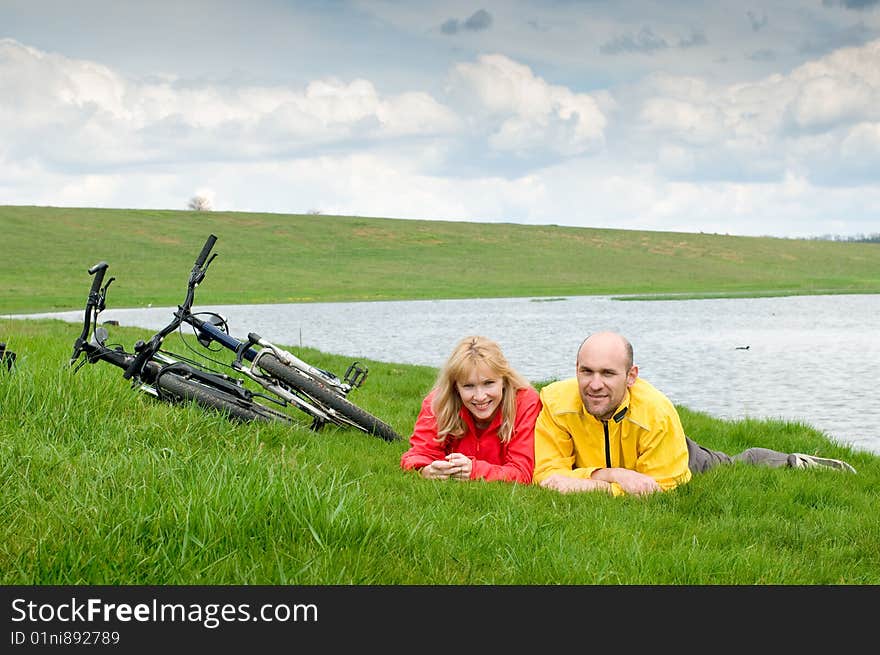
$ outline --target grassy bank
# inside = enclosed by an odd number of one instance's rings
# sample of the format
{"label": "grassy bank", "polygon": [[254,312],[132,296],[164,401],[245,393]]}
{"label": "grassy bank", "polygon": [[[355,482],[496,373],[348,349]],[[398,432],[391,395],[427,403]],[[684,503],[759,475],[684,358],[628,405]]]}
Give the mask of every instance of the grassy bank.
{"label": "grassy bank", "polygon": [[[681,408],[686,429],[707,445],[734,452],[756,444],[846,458],[860,471],[854,476],[823,470],[768,470],[740,465],[704,474],[676,492],[640,499],[587,494],[565,496],[533,486],[426,481],[397,468],[405,443],[390,444],[353,430],[329,429],[317,434],[302,426],[233,424],[194,408],[164,406],[129,390],[119,370],[99,363],[74,373],[66,366],[77,327],[59,320],[0,321],[3,333],[16,332],[17,369],[0,375],[0,484],[4,520],[0,529],[0,584],[880,584],[880,518],[877,514],[880,458],[831,443],[809,426],[773,421],[722,421]],[[435,371],[429,368],[369,362],[372,374],[356,399],[407,436]],[[349,360],[312,351],[291,349],[320,365],[339,372]],[[133,328],[113,328],[113,335],[127,345],[149,333]]]}
{"label": "grassy bank", "polygon": [[[0,529],[0,584],[880,584],[880,518],[877,514],[880,457],[835,444],[807,425],[774,421],[722,421],[680,407],[686,430],[708,446],[734,452],[757,445],[845,458],[860,471],[855,477],[827,471],[773,471],[739,465],[700,476],[674,493],[639,499],[587,494],[564,496],[529,485],[427,482],[397,466],[406,443],[389,444],[353,430],[330,428],[316,434],[303,425],[237,425],[191,407],[169,407],[133,393],[117,369],[99,363],[74,373],[66,364],[79,326],[59,321],[0,319],[0,339],[19,355],[14,372],[0,372],[0,495],[4,520]],[[199,303],[272,303],[293,301],[616,294],[745,295],[880,292],[878,245],[550,227],[386,220],[351,217],[0,207],[0,223],[9,247],[0,262],[0,313],[82,308],[88,288],[87,266],[107,259],[113,276],[112,307],[177,304],[192,262],[209,232],[218,235],[219,258],[199,292]],[[408,437],[421,400],[437,373],[430,368],[368,361],[371,376],[353,399]],[[290,349],[314,364],[341,373],[350,360],[308,349]],[[112,327],[112,337],[129,347],[148,331]]]}
{"label": "grassy bank", "polygon": [[113,306],[173,305],[180,301],[186,274],[209,233],[217,234],[219,259],[199,294],[200,302],[214,304],[450,298],[642,294],[682,294],[686,297],[880,292],[880,244],[562,227],[383,219],[338,216],[0,206],[0,224],[8,255],[0,259],[0,312],[17,313],[81,308],[88,288],[87,268],[103,258],[118,279],[113,288]]}

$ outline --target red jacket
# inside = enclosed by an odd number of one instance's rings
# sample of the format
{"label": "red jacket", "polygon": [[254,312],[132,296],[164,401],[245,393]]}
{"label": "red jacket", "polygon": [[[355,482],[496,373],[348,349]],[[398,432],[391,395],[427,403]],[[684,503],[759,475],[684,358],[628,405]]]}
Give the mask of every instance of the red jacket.
{"label": "red jacket", "polygon": [[502,444],[497,436],[501,421],[501,411],[497,412],[489,426],[484,430],[477,430],[470,412],[462,406],[461,414],[466,426],[466,433],[460,438],[447,437],[442,444],[436,441],[437,433],[436,419],[431,408],[434,390],[425,397],[410,440],[411,448],[401,456],[401,467],[405,469],[419,469],[454,452],[462,453],[470,458],[473,463],[470,479],[478,479],[531,483],[534,469],[534,426],[542,405],[537,391],[531,387],[517,390],[516,401],[516,413],[513,433],[509,442]]}

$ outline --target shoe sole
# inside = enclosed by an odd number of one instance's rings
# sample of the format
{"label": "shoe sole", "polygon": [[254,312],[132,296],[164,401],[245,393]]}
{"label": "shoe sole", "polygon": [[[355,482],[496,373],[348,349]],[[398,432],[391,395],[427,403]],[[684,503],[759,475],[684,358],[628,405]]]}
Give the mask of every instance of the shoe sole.
{"label": "shoe sole", "polygon": [[831,458],[827,458],[799,453],[795,453],[799,460],[805,464],[804,468],[809,467],[822,467],[854,473],[856,473],[855,468],[843,461]]}

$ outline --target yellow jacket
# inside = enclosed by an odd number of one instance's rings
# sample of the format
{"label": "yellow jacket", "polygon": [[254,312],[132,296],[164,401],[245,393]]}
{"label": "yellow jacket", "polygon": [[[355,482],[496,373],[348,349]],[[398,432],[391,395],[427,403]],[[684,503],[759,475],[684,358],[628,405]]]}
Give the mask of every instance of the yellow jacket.
{"label": "yellow jacket", "polygon": [[[535,469],[533,482],[538,483],[556,473],[578,478],[589,478],[596,469],[615,467],[633,470],[653,477],[665,492],[691,480],[685,434],[677,411],[668,397],[640,377],[628,390],[613,419],[603,422],[587,413],[581,400],[576,377],[548,384],[540,392],[543,408],[538,417],[535,428]],[[626,494],[618,484],[612,483],[612,491],[615,496]],[[608,447],[606,452],[606,429]]]}

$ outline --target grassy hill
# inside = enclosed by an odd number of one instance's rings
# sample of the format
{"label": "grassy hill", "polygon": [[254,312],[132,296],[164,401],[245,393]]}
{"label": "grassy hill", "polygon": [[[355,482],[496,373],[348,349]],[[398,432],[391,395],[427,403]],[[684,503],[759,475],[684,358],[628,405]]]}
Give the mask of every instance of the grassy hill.
{"label": "grassy hill", "polygon": [[199,292],[200,302],[217,304],[525,296],[645,294],[724,295],[766,295],[880,292],[880,244],[646,231],[352,217],[347,216],[0,206],[0,223],[7,253],[0,261],[0,312],[33,312],[81,308],[88,288],[87,268],[101,259],[109,262],[114,276],[113,306],[176,305],[195,257],[210,232],[217,235],[218,263]]}

